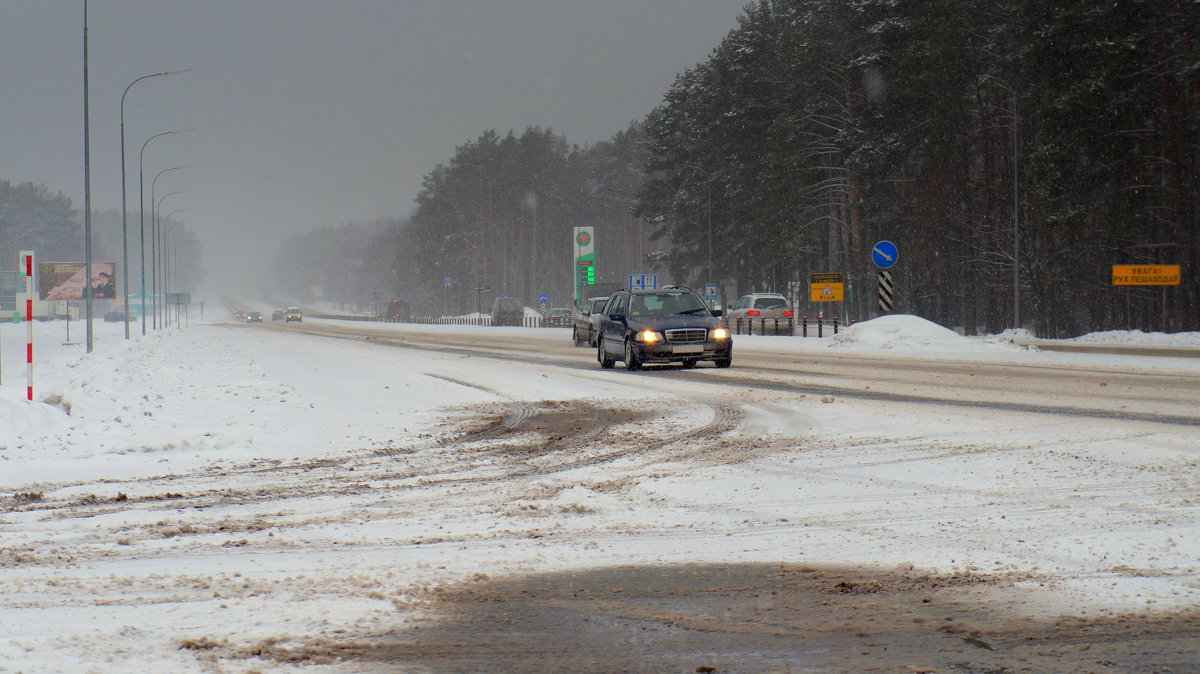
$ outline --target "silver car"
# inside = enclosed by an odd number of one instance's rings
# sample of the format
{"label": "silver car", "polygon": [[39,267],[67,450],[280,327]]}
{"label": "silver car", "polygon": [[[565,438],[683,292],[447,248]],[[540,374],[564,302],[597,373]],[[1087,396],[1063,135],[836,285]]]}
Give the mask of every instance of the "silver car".
{"label": "silver car", "polygon": [[737,300],[730,304],[727,314],[729,320],[734,321],[738,319],[776,319],[793,318],[794,314],[785,296],[777,293],[753,293],[742,296]]}
{"label": "silver car", "polygon": [[581,346],[586,343],[589,347],[595,347],[599,321],[602,315],[601,311],[609,298],[605,296],[586,298],[573,313],[572,326],[572,340],[575,346]]}

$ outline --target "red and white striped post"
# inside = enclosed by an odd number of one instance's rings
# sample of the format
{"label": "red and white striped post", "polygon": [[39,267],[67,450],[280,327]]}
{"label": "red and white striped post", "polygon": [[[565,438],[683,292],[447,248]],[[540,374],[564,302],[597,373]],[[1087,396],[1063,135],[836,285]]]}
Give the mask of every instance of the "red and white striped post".
{"label": "red and white striped post", "polygon": [[34,283],[33,271],[34,267],[34,253],[30,251],[21,251],[20,256],[21,267],[24,271],[24,278],[26,294],[27,352],[27,399],[31,401],[34,399],[33,388],[34,374],[33,367],[33,325],[34,317],[33,313]]}

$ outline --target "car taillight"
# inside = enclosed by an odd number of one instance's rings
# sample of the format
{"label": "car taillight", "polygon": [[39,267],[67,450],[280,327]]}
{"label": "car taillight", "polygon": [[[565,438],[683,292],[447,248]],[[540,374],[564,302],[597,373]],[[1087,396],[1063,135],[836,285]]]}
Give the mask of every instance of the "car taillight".
{"label": "car taillight", "polygon": [[756,310],[748,310],[747,312],[747,316],[751,316],[751,317],[760,315],[760,312]]}
{"label": "car taillight", "polygon": [[784,317],[792,317],[794,316],[794,312],[790,311],[784,311],[783,314]]}

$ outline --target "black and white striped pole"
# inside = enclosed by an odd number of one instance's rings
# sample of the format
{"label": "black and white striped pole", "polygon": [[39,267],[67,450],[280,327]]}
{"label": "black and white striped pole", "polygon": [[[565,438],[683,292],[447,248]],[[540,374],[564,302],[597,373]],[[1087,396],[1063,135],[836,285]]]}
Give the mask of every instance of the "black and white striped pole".
{"label": "black and white striped pole", "polygon": [[893,305],[894,286],[891,273],[886,270],[879,270],[877,274],[878,276],[878,307],[880,313],[891,313]]}

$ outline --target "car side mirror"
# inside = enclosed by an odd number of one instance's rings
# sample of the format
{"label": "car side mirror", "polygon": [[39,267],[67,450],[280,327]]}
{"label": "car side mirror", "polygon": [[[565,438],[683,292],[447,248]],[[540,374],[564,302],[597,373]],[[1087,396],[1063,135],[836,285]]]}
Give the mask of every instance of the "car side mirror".
{"label": "car side mirror", "polygon": [[723,309],[714,309],[713,308],[712,313],[715,317],[720,317],[724,316],[725,313]]}
{"label": "car side mirror", "polygon": [[624,313],[614,313],[609,316],[609,319],[615,322],[623,322],[626,317]]}

